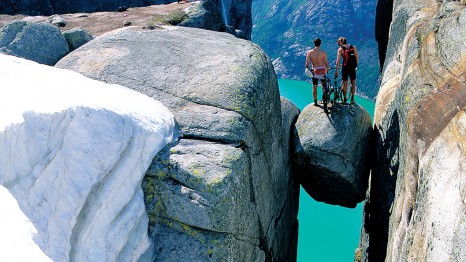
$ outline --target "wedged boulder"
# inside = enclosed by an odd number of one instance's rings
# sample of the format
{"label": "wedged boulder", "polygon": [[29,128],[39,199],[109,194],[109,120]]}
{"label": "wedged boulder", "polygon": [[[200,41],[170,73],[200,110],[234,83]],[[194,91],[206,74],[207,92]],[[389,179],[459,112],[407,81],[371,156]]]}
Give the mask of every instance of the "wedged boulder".
{"label": "wedged boulder", "polygon": [[155,154],[167,144],[173,141],[175,124],[173,116],[161,103],[122,86],[110,85],[87,78],[75,72],[54,68],[16,57],[0,54],[0,110],[2,114],[0,119],[0,207],[2,214],[0,241],[2,245],[1,258],[6,261],[151,261],[154,255],[153,245],[149,239],[147,229],[149,220],[143,200],[142,180]]}
{"label": "wedged boulder", "polygon": [[297,213],[299,186],[290,174],[288,143],[289,121],[283,123],[277,79],[270,60],[258,46],[229,34],[184,27],[165,27],[159,30],[144,30],[139,27],[129,27],[102,35],[62,59],[56,66],[71,69],[93,78],[124,85],[163,102],[174,114],[182,134],[182,138],[159,153],[148,171],[145,181],[146,204],[151,218],[149,229],[154,240],[157,261],[203,261],[207,259],[234,261],[261,261],[268,260],[291,261],[296,255]]}
{"label": "wedged boulder", "polygon": [[341,106],[331,114],[327,114],[319,107],[309,105],[299,114],[294,134],[294,159],[296,166],[295,172],[301,184],[308,194],[318,201],[346,207],[355,207],[357,203],[364,200],[367,188],[370,169],[370,155],[372,128],[371,123],[371,118],[368,112],[359,105],[349,105]]}
{"label": "wedged boulder", "polygon": [[72,50],[73,51],[78,48],[82,45],[92,40],[93,36],[83,29],[81,28],[74,28],[70,30],[68,30],[63,32],[63,35],[67,42],[71,53]]}
{"label": "wedged boulder", "polygon": [[0,30],[0,53],[20,57],[47,65],[53,65],[60,59],[66,55],[69,51],[67,42],[58,28],[52,25],[43,23],[34,23],[22,21],[14,21],[4,25]]}

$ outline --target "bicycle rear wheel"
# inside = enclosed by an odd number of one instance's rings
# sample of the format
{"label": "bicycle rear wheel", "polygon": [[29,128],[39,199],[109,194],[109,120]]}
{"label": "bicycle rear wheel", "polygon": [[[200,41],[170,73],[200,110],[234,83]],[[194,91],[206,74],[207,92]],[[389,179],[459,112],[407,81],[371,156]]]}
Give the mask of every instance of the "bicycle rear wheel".
{"label": "bicycle rear wheel", "polygon": [[332,99],[332,97],[334,94],[333,90],[331,90],[327,93],[326,97],[327,99],[324,98],[323,100],[324,105],[324,109],[325,113],[329,114],[334,110],[335,104],[336,104],[334,99]]}

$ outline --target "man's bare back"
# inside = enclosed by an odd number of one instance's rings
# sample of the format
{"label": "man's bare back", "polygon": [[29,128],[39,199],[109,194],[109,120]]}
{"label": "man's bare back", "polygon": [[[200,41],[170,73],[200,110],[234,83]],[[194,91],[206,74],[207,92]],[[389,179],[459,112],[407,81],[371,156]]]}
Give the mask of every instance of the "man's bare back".
{"label": "man's bare back", "polygon": [[308,51],[306,55],[306,68],[310,68],[308,64],[312,64],[312,67],[316,68],[319,67],[328,67],[328,64],[326,52],[321,50],[320,49],[319,47],[315,47],[315,48]]}

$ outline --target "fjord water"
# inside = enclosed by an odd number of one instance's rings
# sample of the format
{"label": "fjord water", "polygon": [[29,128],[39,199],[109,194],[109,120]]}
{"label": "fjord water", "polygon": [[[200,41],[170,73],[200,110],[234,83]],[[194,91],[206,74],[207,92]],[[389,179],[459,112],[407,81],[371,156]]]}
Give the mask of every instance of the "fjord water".
{"label": "fjord water", "polygon": [[[300,191],[300,200],[298,217],[299,223],[298,246],[298,262],[350,262],[354,261],[354,254],[359,242],[360,231],[362,223],[362,203],[358,204],[356,208],[352,209],[318,202],[313,199],[301,188]],[[301,110],[313,101],[312,94],[312,84],[308,82],[283,79],[278,79],[280,95],[289,99]],[[373,114],[375,106],[374,102],[360,97],[355,97],[356,102],[367,110],[373,119]],[[321,100],[321,90],[319,85],[318,92],[318,99]]]}

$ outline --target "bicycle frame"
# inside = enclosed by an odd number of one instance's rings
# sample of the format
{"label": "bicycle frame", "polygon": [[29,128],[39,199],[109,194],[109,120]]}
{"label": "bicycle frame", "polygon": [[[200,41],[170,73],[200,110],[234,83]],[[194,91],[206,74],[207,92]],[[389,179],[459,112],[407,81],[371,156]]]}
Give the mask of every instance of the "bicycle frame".
{"label": "bicycle frame", "polygon": [[[323,93],[322,98],[324,106],[324,111],[327,113],[331,113],[335,107],[338,103],[347,102],[345,101],[344,100],[344,96],[341,89],[342,85],[341,80],[341,78],[333,78],[333,80],[328,77],[328,71],[327,73],[324,77],[325,81],[325,85],[323,88]],[[330,70],[334,69],[336,68],[332,68]]]}

